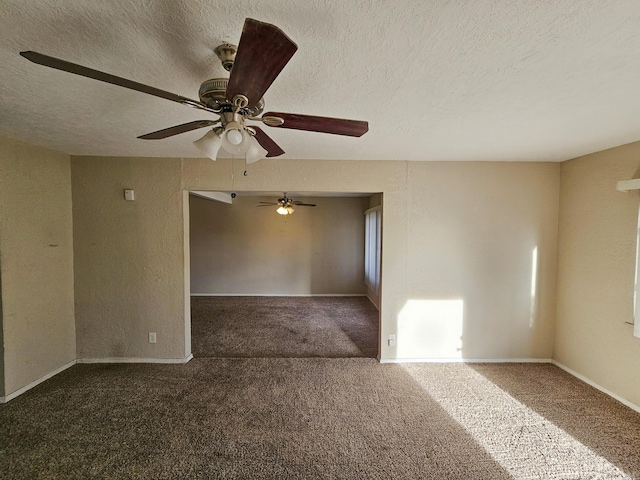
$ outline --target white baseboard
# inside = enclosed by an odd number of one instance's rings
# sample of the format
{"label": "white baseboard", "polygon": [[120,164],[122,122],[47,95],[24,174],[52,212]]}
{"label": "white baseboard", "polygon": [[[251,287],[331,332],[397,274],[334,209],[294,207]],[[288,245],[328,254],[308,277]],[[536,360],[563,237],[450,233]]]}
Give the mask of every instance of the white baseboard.
{"label": "white baseboard", "polygon": [[242,293],[238,294],[232,293],[191,293],[190,297],[359,297],[368,296],[365,294],[289,294],[281,293],[269,294],[247,293]]}
{"label": "white baseboard", "polygon": [[13,392],[6,396],[0,398],[0,403],[6,403],[41,383],[69,368],[78,362],[74,360],[47,374],[34,381],[23,387]]}
{"label": "white baseboard", "polygon": [[581,374],[576,372],[557,361],[553,359],[523,358],[478,359],[458,358],[432,358],[410,359],[393,359],[385,358],[378,361],[385,364],[390,363],[402,364],[409,363],[549,363],[556,366],[582,381],[611,397],[620,402],[631,409],[640,413],[640,407],[624,398],[605,388]]}
{"label": "white baseboard", "polygon": [[576,372],[555,360],[551,360],[552,364],[560,368],[573,376],[595,388],[604,393],[617,400],[626,406],[640,413],[640,406],[637,405],[629,401],[609,390],[603,387],[586,377]]}
{"label": "white baseboard", "polygon": [[119,363],[138,363],[161,364],[185,364],[193,359],[193,355],[191,354],[184,358],[150,358],[128,357],[98,358],[91,358],[77,359],[77,364],[87,364],[110,363],[118,364]]}
{"label": "white baseboard", "polygon": [[[573,376],[613,398],[635,411],[640,412],[640,407],[569,368],[554,359],[524,358],[479,359],[459,358],[432,358],[410,359],[386,359],[378,360],[381,364],[428,363],[550,363],[560,368]],[[76,359],[43,376],[23,387],[5,396],[0,396],[0,404],[6,403],[54,376],[76,364],[119,363],[144,363],[167,364],[185,364],[194,358],[191,354],[184,358],[138,358],[134,357],[126,358],[110,358]]]}
{"label": "white baseboard", "polygon": [[47,374],[6,396],[0,396],[0,404],[6,403],[22,394],[41,383],[58,374],[70,367],[76,364],[111,363],[146,363],[169,364],[185,364],[194,358],[191,354],[184,358],[173,359],[155,358],[109,358],[87,359],[76,359]]}
{"label": "white baseboard", "polygon": [[409,363],[551,363],[551,359],[529,358],[497,358],[495,359],[485,358],[421,358],[401,359],[385,358],[378,361],[381,363],[396,363],[400,364]]}

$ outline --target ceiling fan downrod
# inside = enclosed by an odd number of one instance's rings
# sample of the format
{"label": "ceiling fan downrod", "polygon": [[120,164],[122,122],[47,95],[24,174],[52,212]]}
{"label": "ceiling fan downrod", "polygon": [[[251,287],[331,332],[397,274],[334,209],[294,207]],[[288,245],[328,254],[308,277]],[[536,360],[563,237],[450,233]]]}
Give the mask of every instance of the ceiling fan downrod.
{"label": "ceiling fan downrod", "polygon": [[235,59],[237,51],[237,46],[225,43],[215,48],[214,51],[220,60],[224,69],[230,72],[233,66]]}

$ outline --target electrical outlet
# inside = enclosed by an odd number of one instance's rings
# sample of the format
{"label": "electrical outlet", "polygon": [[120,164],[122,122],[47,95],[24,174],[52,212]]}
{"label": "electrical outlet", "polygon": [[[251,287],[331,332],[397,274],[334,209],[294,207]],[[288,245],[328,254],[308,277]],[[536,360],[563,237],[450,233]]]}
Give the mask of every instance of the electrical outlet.
{"label": "electrical outlet", "polygon": [[149,332],[149,343],[154,344],[156,343],[156,332]]}

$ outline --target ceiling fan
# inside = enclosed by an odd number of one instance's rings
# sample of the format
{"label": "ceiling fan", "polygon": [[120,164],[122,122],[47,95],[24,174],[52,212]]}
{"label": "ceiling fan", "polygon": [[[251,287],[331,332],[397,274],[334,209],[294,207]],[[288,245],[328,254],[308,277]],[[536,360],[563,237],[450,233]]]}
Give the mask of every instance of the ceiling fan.
{"label": "ceiling fan", "polygon": [[206,127],[214,127],[194,144],[214,161],[221,147],[232,155],[245,155],[248,164],[265,157],[275,157],[286,153],[260,127],[247,125],[247,121],[260,121],[269,127],[284,128],[359,137],[368,131],[368,122],[362,121],[269,111],[263,114],[265,103],[262,97],[297,50],[297,45],[282,31],[274,25],[246,18],[238,47],[226,43],[217,47],[215,51],[225,69],[230,72],[229,78],[213,78],[202,83],[199,90],[199,100],[194,100],[130,80],[32,51],[24,51],[19,54],[34,63],[127,88],[219,115],[217,120],[198,120],[152,132],[138,137],[145,140],[156,140]]}
{"label": "ceiling fan", "polygon": [[258,207],[274,206],[278,206],[276,212],[282,215],[287,215],[291,214],[295,211],[294,206],[307,207],[315,207],[317,204],[312,204],[306,203],[299,201],[293,201],[292,199],[288,198],[286,192],[284,192],[283,197],[278,199],[277,202],[269,202],[261,201]]}

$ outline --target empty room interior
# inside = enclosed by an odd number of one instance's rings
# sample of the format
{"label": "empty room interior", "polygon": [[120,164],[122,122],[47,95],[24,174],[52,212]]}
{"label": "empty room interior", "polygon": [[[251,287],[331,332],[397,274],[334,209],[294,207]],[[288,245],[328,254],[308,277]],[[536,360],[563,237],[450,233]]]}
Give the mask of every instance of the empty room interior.
{"label": "empty room interior", "polygon": [[640,478],[640,299],[639,292],[640,134],[640,3],[630,0],[611,2],[463,2],[403,0],[397,3],[320,1],[308,6],[286,0],[257,3],[190,1],[127,2],[10,0],[0,3],[0,445],[0,478]]}

